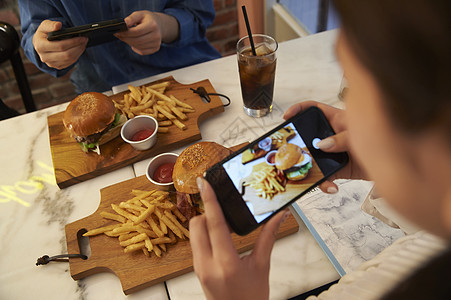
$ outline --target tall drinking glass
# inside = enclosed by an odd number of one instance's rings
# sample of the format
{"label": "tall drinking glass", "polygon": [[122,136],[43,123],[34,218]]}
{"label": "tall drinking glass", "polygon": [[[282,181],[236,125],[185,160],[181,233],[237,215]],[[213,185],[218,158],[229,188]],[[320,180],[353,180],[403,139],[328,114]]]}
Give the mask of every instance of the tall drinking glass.
{"label": "tall drinking glass", "polygon": [[256,56],[253,55],[250,43],[249,37],[247,36],[240,39],[237,44],[237,55],[242,95],[245,113],[253,117],[261,117],[266,115],[272,111],[273,96],[274,88],[276,64],[277,60],[276,55],[278,44],[275,39],[269,36],[261,34],[252,34],[255,47]]}

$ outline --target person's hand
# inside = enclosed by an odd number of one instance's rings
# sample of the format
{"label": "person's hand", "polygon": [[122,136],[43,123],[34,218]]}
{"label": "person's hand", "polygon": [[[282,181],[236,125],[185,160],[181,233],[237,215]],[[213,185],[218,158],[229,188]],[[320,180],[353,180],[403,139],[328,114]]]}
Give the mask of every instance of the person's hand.
{"label": "person's hand", "polygon": [[76,37],[60,41],[47,41],[47,33],[61,29],[63,23],[49,20],[44,20],[39,26],[33,37],[33,45],[35,50],[39,56],[41,61],[51,68],[59,69],[63,69],[75,63],[86,49],[86,45],[89,40],[85,37]]}
{"label": "person's hand", "polygon": [[320,141],[317,145],[323,152],[348,152],[350,159],[348,164],[338,172],[333,175],[319,186],[322,191],[328,193],[336,193],[338,190],[338,186],[332,181],[335,179],[367,179],[363,171],[358,164],[353,158],[349,150],[348,134],[345,122],[345,111],[328,105],[313,101],[304,101],[296,104],[288,108],[283,117],[286,120],[292,117],[298,113],[305,110],[311,106],[315,106],[322,110],[334,130],[336,134]]}
{"label": "person's hand", "polygon": [[190,241],[193,253],[194,270],[200,281],[207,299],[269,299],[269,278],[270,256],[275,240],[275,236],[280,224],[289,216],[289,211],[282,211],[269,220],[263,227],[251,254],[240,257],[233,245],[228,226],[226,222],[213,190],[206,180],[198,178],[198,182],[205,209],[205,214],[193,218],[190,222]]}
{"label": "person's hand", "polygon": [[178,37],[178,22],[174,17],[167,15],[146,11],[136,11],[124,19],[127,25],[128,29],[127,31],[121,32],[115,34],[116,37],[129,45],[133,51],[141,55],[148,55],[157,52],[160,48],[162,42],[170,42],[174,40]]}

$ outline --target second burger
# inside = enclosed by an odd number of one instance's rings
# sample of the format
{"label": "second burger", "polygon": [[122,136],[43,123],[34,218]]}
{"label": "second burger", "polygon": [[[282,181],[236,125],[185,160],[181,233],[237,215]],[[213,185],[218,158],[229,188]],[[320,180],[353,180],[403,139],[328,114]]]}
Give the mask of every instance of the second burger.
{"label": "second burger", "polygon": [[199,142],[185,149],[178,157],[173,170],[173,179],[174,187],[177,192],[177,207],[188,220],[198,214],[203,213],[204,209],[197,184],[197,177],[202,177],[206,170],[232,153],[230,149],[224,147],[214,142]]}

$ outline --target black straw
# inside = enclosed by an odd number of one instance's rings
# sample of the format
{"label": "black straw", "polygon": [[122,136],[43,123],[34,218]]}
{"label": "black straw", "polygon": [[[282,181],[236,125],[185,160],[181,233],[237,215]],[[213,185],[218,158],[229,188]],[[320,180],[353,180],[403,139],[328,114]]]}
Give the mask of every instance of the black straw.
{"label": "black straw", "polygon": [[253,55],[255,56],[257,55],[256,53],[254,44],[253,39],[249,22],[245,5],[243,5],[242,8],[243,13],[246,25],[249,38]]}

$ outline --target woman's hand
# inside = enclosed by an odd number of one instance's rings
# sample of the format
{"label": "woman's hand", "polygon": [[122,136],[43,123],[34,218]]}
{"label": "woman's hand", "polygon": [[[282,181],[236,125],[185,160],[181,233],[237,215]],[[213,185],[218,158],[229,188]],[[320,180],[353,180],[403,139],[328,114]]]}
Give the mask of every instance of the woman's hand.
{"label": "woman's hand", "polygon": [[280,224],[290,215],[288,211],[280,212],[264,225],[251,254],[240,257],[237,252],[232,242],[229,229],[211,186],[205,180],[198,178],[198,183],[205,209],[204,215],[194,217],[190,222],[190,241],[193,253],[194,270],[202,285],[204,292],[208,299],[269,299],[269,276],[270,256],[275,240],[275,236]]}
{"label": "woman's hand", "polygon": [[76,37],[60,41],[47,41],[47,33],[61,29],[63,23],[49,20],[44,20],[37,29],[37,30],[33,37],[33,45],[35,50],[39,56],[41,61],[51,68],[59,69],[60,70],[70,66],[76,62],[84,51],[85,51],[88,40],[86,37]]}
{"label": "woman's hand", "polygon": [[290,107],[284,114],[284,119],[288,119],[312,106],[315,106],[322,110],[334,130],[336,134],[321,141],[317,144],[320,149],[325,152],[348,152],[350,159],[348,164],[338,172],[329,178],[329,180],[324,182],[319,186],[322,191],[328,193],[336,193],[338,189],[337,185],[332,181],[339,178],[344,179],[367,179],[363,171],[353,158],[349,151],[348,135],[345,120],[345,111],[328,105],[313,101],[306,101],[304,102],[298,103]]}
{"label": "woman's hand", "polygon": [[179,34],[178,21],[173,16],[147,11],[136,11],[124,19],[127,25],[128,29],[127,31],[116,33],[115,36],[119,39],[131,46],[133,51],[141,55],[148,55],[157,52],[160,48],[162,42],[169,43],[177,39]]}

